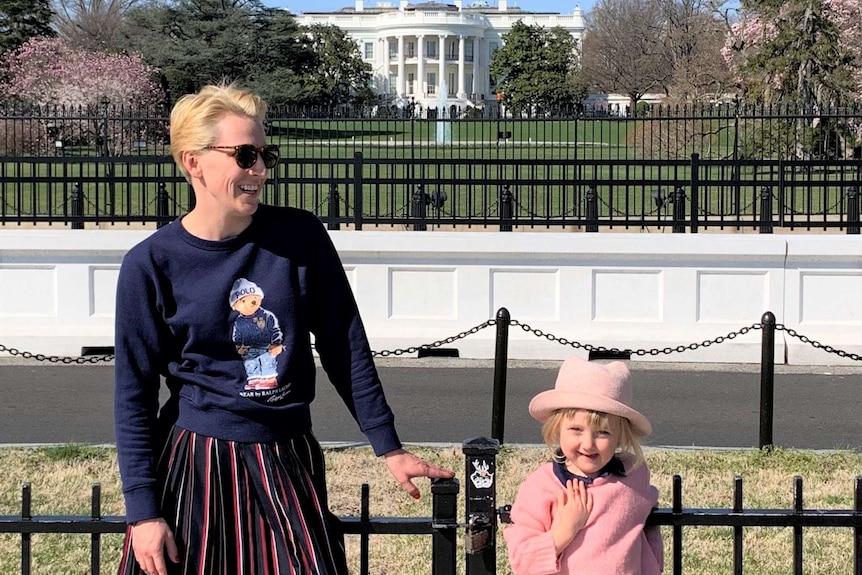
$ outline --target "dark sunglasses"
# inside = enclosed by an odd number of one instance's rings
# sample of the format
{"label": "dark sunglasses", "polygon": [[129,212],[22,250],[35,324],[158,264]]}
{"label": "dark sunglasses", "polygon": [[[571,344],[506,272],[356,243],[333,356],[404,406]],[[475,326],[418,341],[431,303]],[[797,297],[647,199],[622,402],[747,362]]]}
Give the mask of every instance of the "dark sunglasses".
{"label": "dark sunglasses", "polygon": [[279,159],[279,148],[275,145],[271,145],[263,146],[258,148],[251,144],[245,144],[234,146],[207,146],[206,149],[232,151],[232,155],[235,159],[238,166],[243,169],[251,169],[257,161],[258,153],[261,157],[266,168],[270,169],[275,167],[278,163]]}

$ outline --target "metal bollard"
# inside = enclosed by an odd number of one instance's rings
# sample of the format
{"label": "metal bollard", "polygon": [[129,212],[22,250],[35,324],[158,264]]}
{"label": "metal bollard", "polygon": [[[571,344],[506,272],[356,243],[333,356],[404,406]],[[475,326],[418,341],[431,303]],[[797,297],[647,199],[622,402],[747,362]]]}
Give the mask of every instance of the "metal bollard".
{"label": "metal bollard", "polygon": [[500,218],[501,222],[500,227],[500,232],[512,232],[513,206],[513,195],[511,192],[509,185],[504,185],[500,197]]}
{"label": "metal bollard", "polygon": [[673,220],[672,233],[685,233],[686,229],[685,201],[686,197],[683,187],[679,186],[675,188],[672,194]]}
{"label": "metal bollard", "polygon": [[504,307],[498,310],[495,318],[496,332],[493,397],[492,402],[492,438],[498,441],[501,446],[504,442],[504,436],[506,401],[508,349],[508,338],[510,319],[510,312]]}
{"label": "metal bollard", "polygon": [[759,444],[760,450],[773,444],[774,381],[774,350],[776,319],[772,312],[768,311],[763,314],[761,321],[762,334],[761,380],[760,399]]}
{"label": "metal bollard", "polygon": [[84,197],[81,183],[77,182],[75,185],[70,202],[71,229],[78,230],[84,229],[84,223],[83,219],[84,213]]}
{"label": "metal bollard", "polygon": [[590,186],[585,194],[586,206],[586,217],[587,223],[586,228],[586,232],[594,233],[598,232],[598,195],[594,186]]}
{"label": "metal bollard", "polygon": [[417,220],[413,225],[413,231],[427,231],[426,218],[426,210],[428,202],[428,197],[424,190],[424,185],[418,184],[412,196],[413,210],[413,217]]}
{"label": "metal bollard", "polygon": [[499,442],[493,439],[481,437],[463,442],[461,451],[465,454],[466,478],[466,524],[465,537],[466,575],[494,575],[496,571],[496,542],[497,522],[496,499],[496,456],[499,450]]}
{"label": "metal bollard", "polygon": [[157,197],[157,216],[158,220],[157,224],[157,228],[163,227],[169,223],[169,196],[167,192],[165,183],[161,182],[158,186]]}
{"label": "metal bollard", "polygon": [[340,225],[339,221],[340,213],[340,200],[337,185],[331,182],[328,199],[328,214],[327,230],[340,230]]}
{"label": "metal bollard", "polygon": [[860,234],[860,228],[859,224],[860,220],[860,213],[859,190],[855,185],[848,188],[846,195],[847,199],[847,219],[848,225],[847,230],[847,234],[857,235]]}
{"label": "metal bollard", "polygon": [[772,207],[773,201],[771,188],[767,186],[762,186],[760,195],[761,217],[760,234],[773,234],[772,211]]}

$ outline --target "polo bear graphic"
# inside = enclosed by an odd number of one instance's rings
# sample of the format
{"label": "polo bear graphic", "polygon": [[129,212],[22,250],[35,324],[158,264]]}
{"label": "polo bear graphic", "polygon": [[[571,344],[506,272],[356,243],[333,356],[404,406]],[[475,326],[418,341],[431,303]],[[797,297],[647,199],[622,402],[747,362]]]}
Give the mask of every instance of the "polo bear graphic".
{"label": "polo bear graphic", "polygon": [[275,315],[260,306],[264,296],[263,291],[257,284],[241,277],[233,283],[229,298],[229,306],[238,313],[232,327],[232,339],[239,354],[243,359],[247,377],[246,390],[270,390],[278,387],[277,374],[277,357],[283,350],[283,335]]}

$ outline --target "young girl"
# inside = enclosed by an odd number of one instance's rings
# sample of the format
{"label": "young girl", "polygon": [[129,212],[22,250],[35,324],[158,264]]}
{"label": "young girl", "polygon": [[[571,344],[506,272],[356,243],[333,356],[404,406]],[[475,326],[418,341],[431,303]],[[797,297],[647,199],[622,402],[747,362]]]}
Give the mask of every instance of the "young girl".
{"label": "young girl", "polygon": [[663,549],[659,527],[645,528],[645,521],[659,499],[657,489],[652,485],[638,439],[651,433],[650,421],[630,407],[632,396],[629,371],[622,362],[598,364],[572,357],[562,364],[554,389],[536,395],[528,406],[531,416],[543,423],[543,437],[552,454],[553,461],[544,464],[528,476],[520,486],[511,511],[512,524],[504,529],[512,571],[517,575],[569,574],[580,573],[616,575],[653,575],[663,571]]}

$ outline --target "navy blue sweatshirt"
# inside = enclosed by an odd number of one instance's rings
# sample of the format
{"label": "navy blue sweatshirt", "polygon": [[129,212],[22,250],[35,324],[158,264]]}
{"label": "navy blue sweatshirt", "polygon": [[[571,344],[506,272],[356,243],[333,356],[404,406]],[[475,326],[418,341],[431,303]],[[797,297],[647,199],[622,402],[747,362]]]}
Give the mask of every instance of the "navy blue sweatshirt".
{"label": "navy blue sweatshirt", "polygon": [[[126,253],[117,284],[115,340],[115,430],[128,523],[160,516],[155,470],[168,431],[173,424],[203,435],[241,442],[272,442],[311,431],[310,405],[315,395],[315,369],[310,333],[326,373],[378,456],[401,447],[349,283],[329,236],[315,215],[301,210],[260,205],[250,226],[237,237],[221,241],[205,241],[190,235],[177,220],[154,233]],[[159,406],[160,375],[170,391],[170,400]]]}

